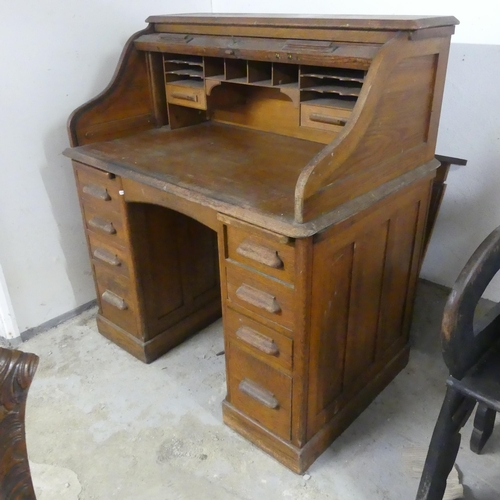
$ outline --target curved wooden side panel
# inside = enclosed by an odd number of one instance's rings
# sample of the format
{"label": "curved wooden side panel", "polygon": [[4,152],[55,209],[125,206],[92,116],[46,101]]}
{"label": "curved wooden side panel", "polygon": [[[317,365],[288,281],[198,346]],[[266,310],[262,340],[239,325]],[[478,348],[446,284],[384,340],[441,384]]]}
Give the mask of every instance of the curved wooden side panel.
{"label": "curved wooden side panel", "polygon": [[12,500],[32,500],[36,499],[31,477],[27,452],[25,432],[25,410],[28,391],[38,366],[39,359],[36,355],[8,349],[0,348],[0,498]]}
{"label": "curved wooden side panel", "polygon": [[148,77],[149,65],[156,63],[143,52],[138,51],[135,47],[134,40],[138,37],[153,30],[151,26],[132,35],[126,43],[111,81],[104,91],[94,98],[76,109],[70,116],[68,122],[68,129],[71,146],[74,147],[105,140],[109,140],[152,128],[156,125],[153,95],[154,91],[150,85]]}
{"label": "curved wooden side panel", "polygon": [[412,41],[401,35],[388,42],[377,55],[371,66],[351,117],[344,129],[330,144],[307,165],[299,177],[295,193],[295,221],[301,223],[309,221],[345,202],[371,190],[431,160],[434,156],[449,45],[449,37]]}

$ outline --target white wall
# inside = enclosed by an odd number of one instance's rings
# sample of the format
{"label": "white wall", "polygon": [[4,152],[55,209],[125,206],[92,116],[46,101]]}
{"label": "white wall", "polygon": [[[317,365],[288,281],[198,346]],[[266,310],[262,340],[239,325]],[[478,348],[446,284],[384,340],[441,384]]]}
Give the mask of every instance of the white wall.
{"label": "white wall", "polygon": [[[139,2],[121,2],[117,0],[47,0],[40,2],[1,1],[0,31],[3,37],[0,52],[1,81],[0,106],[0,263],[20,331],[40,325],[93,299],[96,293],[92,282],[70,162],[60,154],[67,145],[66,120],[72,110],[102,90],[111,78],[124,43],[132,33],[147,26],[144,21],[148,15],[178,12],[210,12],[210,0],[185,0],[181,3],[165,0],[143,0]],[[0,316],[7,314],[0,302]]]}
{"label": "white wall", "polygon": [[477,43],[500,43],[500,32],[498,28],[498,15],[500,11],[500,6],[489,0],[479,0],[472,2],[449,0],[421,0],[417,3],[405,2],[398,0],[379,0],[375,2],[368,0],[357,0],[329,2],[322,0],[310,0],[306,1],[298,0],[212,0],[213,13],[265,13],[296,14],[369,15],[451,15],[456,17],[462,22],[453,38],[454,42]]}
{"label": "white wall", "polygon": [[[500,93],[497,88],[500,77],[500,31],[498,27],[500,4],[484,0],[472,2],[449,0],[421,0],[418,4],[391,0],[352,0],[348,2],[326,2],[322,0],[310,0],[306,2],[295,0],[212,0],[213,12],[282,13],[404,15],[420,14],[431,15],[453,15],[461,21],[452,40],[437,149],[440,154],[465,158],[469,161],[466,167],[453,168],[448,177],[448,188],[423,267],[421,276],[438,283],[451,286],[465,263],[477,246],[500,222],[500,206],[498,190],[500,186]],[[487,291],[486,297],[500,301],[500,281],[497,277]]]}
{"label": "white wall", "polygon": [[10,298],[3,273],[2,267],[0,265],[0,336],[8,339],[12,339],[19,336],[19,332]]}
{"label": "white wall", "polygon": [[[154,0],[135,2],[103,1],[47,0],[43,2],[2,2],[0,64],[2,75],[0,103],[0,262],[5,278],[3,293],[7,301],[0,302],[0,318],[13,317],[6,305],[9,299],[20,331],[35,327],[95,298],[70,162],[60,154],[67,145],[66,120],[72,110],[102,90],[109,81],[124,43],[131,33],[146,26],[143,21],[150,14],[211,11],[210,0],[188,0],[182,3]],[[449,187],[423,270],[423,276],[439,283],[450,285],[474,248],[500,221],[500,205],[497,201],[495,188],[499,186],[500,96],[495,85],[499,81],[500,55],[500,32],[494,28],[500,7],[485,0],[462,2],[424,0],[418,4],[418,14],[453,14],[462,21],[453,40],[437,152],[467,158],[470,165],[453,170],[449,177]],[[414,14],[415,5],[393,0],[339,2],[279,0],[213,0],[213,12],[256,12],[358,14]],[[500,299],[500,284],[490,290],[490,298]]]}

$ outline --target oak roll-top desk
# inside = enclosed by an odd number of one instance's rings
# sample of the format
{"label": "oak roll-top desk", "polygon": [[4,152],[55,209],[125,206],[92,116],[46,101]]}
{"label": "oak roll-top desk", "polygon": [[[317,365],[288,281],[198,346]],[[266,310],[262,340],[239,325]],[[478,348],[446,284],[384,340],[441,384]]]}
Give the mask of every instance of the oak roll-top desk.
{"label": "oak roll-top desk", "polygon": [[149,362],[223,315],[228,394],[222,408],[226,423],[296,472],[304,471],[407,363],[409,326],[414,293],[428,227],[428,207],[438,163],[434,156],[450,39],[458,20],[452,17],[358,18],[189,15],[150,17],[148,28],[129,39],[111,83],[103,93],[74,112],[69,121],[71,148],[65,152],[73,161],[99,302],[99,332],[144,362]]}

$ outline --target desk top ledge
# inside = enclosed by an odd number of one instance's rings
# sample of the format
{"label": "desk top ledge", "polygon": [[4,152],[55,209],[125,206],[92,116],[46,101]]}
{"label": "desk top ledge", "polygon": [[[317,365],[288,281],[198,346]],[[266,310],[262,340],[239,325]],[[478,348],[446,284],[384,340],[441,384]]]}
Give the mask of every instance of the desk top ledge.
{"label": "desk top ledge", "polygon": [[446,26],[458,25],[459,21],[453,16],[371,16],[341,15],[337,16],[329,15],[304,15],[294,14],[284,16],[280,14],[226,14],[194,14],[156,15],[148,17],[145,21],[151,23],[174,24],[214,25],[250,26],[255,27],[346,29],[394,31],[403,30],[409,31]]}
{"label": "desk top ledge", "polygon": [[[302,224],[294,221],[293,212],[293,198],[296,181],[302,167],[323,145],[269,133],[208,122],[202,124],[171,131],[167,126],[120,139],[65,149],[65,156],[97,168],[153,187],[210,208],[218,212],[293,238],[299,238],[311,236],[386,197],[403,187],[429,175],[440,163],[434,160],[415,169],[365,194],[340,205],[311,221]],[[283,157],[275,153],[279,150],[286,153],[286,160],[282,165]],[[261,175],[255,176],[256,170]]]}

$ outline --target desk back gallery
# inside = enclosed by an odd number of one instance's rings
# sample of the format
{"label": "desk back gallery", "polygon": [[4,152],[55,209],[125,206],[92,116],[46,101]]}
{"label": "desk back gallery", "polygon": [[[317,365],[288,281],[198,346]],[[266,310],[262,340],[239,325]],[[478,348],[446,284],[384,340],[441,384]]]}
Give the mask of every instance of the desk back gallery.
{"label": "desk back gallery", "polygon": [[70,148],[64,152],[73,162],[99,302],[98,331],[138,358],[148,363],[223,315],[228,394],[223,404],[223,421],[294,471],[303,472],[401,370],[408,361],[408,335],[417,276],[437,210],[429,211],[433,189],[444,177],[434,156],[450,39],[458,22],[454,17],[300,17],[204,15],[152,16],[146,29],[130,37],[111,83],[99,96],[76,110],[69,119]]}

